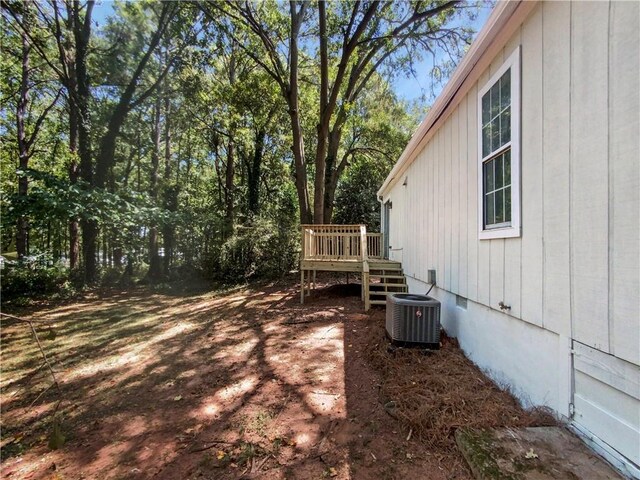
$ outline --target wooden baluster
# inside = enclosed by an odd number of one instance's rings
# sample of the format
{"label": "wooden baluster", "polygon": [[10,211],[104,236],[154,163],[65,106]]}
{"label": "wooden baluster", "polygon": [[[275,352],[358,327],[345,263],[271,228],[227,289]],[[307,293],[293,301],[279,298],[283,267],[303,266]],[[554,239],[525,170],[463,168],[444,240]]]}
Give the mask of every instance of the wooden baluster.
{"label": "wooden baluster", "polygon": [[345,237],[346,244],[345,247],[345,257],[349,258],[350,260],[351,256],[351,236],[347,236],[349,237]]}

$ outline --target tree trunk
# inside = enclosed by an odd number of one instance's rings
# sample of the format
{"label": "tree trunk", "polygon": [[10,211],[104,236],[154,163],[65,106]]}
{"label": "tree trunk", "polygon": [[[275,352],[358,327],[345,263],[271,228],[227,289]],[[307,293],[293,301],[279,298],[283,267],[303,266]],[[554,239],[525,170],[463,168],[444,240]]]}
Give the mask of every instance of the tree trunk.
{"label": "tree trunk", "polygon": [[113,263],[114,267],[119,268],[122,266],[123,250],[121,247],[115,247],[113,250]]}
{"label": "tree trunk", "polygon": [[292,150],[294,158],[295,174],[295,182],[299,203],[301,223],[306,224],[313,222],[309,202],[309,196],[307,184],[307,175],[304,144],[299,108],[298,92],[299,76],[299,59],[298,38],[305,6],[301,5],[300,12],[297,12],[295,2],[290,2],[291,18],[290,53],[289,65],[290,69],[288,88],[283,92],[289,108],[288,111],[291,123],[293,142]]}
{"label": "tree trunk", "polygon": [[248,197],[248,209],[249,213],[255,216],[258,216],[260,212],[260,183],[262,171],[262,164],[266,133],[266,129],[261,129],[256,132],[254,143],[254,152],[252,160],[247,171]]}
{"label": "tree trunk", "polygon": [[[176,11],[176,7],[170,2],[161,2],[162,8],[157,27],[150,40],[149,46],[140,60],[128,83],[122,92],[119,99],[110,116],[105,134],[101,140],[96,165],[96,186],[104,187],[108,172],[115,160],[116,141],[128,113],[134,104],[140,101],[140,96],[134,103],[134,97],[141,77],[147,66],[149,60],[158,47],[168,25]],[[157,89],[158,84],[164,77],[168,70],[162,69],[157,80],[142,96],[145,97]]]}
{"label": "tree trunk", "polygon": [[139,191],[141,190],[141,174],[142,152],[142,145],[139,130],[136,136],[137,157],[136,168],[136,190]]}
{"label": "tree trunk", "polygon": [[[111,237],[111,246],[110,265],[118,269],[122,267],[122,259],[124,254],[124,250],[122,246],[122,237],[116,236],[115,238]],[[136,149],[130,146],[129,153],[122,183],[122,188],[126,191],[129,187],[129,185],[131,174],[134,168],[134,158],[137,152]]]}
{"label": "tree trunk", "polygon": [[[150,188],[150,196],[156,203],[158,196],[158,173],[161,142],[160,117],[161,103],[158,95],[154,109],[154,121],[152,134],[153,136],[153,147],[151,157]],[[152,226],[149,230],[149,269],[146,277],[153,282],[158,280],[162,274],[158,246],[157,226]]]}
{"label": "tree trunk", "polygon": [[[170,122],[171,110],[171,106],[167,82],[165,78],[164,93],[164,116],[165,120],[164,145],[164,159],[165,163],[164,168],[164,203],[167,210],[173,212],[177,209],[177,188],[171,187],[171,126]],[[171,222],[167,222],[163,227],[163,246],[164,250],[163,265],[165,275],[168,275],[173,261],[174,228]],[[165,56],[165,61],[169,60]]]}
{"label": "tree trunk", "polygon": [[[68,170],[69,180],[71,184],[77,183],[79,176],[79,168],[77,160],[78,144],[78,116],[77,109],[73,100],[68,104],[69,112],[69,149],[71,156],[71,161]],[[72,218],[69,222],[69,264],[71,270],[78,268],[80,247],[79,238],[79,224],[77,218]]]}
{"label": "tree trunk", "polygon": [[225,173],[225,239],[229,238],[233,233],[234,221],[234,186],[235,164],[235,145],[232,137],[228,140],[227,155],[227,159]]}
{"label": "tree trunk", "polygon": [[338,115],[329,136],[329,143],[327,153],[327,169],[325,173],[325,183],[324,214],[326,223],[331,223],[335,199],[335,195],[338,182],[347,164],[347,154],[338,162],[338,154],[342,137],[343,127],[347,117],[340,111]]}
{"label": "tree trunk", "polygon": [[[87,72],[87,59],[88,47],[91,29],[91,15],[94,2],[88,2],[83,22],[80,15],[81,5],[77,2],[73,4],[74,34],[76,48],[75,71],[77,86],[76,98],[78,110],[78,152],[80,163],[80,176],[87,186],[93,186],[93,165],[90,139],[91,126],[89,112],[90,87]],[[98,231],[98,226],[95,220],[82,219],[81,223],[82,231],[82,241],[84,272],[85,283],[95,283],[97,270],[96,259],[96,242]]]}
{"label": "tree trunk", "polygon": [[[171,224],[167,224],[163,229],[164,264],[164,268],[165,274],[168,274],[173,263],[174,251],[175,235],[174,226]],[[171,186],[165,189],[165,208],[171,212],[176,212],[178,208],[178,186]]]}
{"label": "tree trunk", "polygon": [[328,90],[329,80],[327,42],[325,1],[321,0],[318,3],[320,58],[320,89],[319,122],[317,128],[317,142],[315,164],[314,201],[314,216],[313,220],[315,224],[321,224],[325,223],[324,214],[324,200],[327,147],[330,115],[331,115],[328,102]]}
{"label": "tree trunk", "polygon": [[95,187],[103,188],[106,186],[109,170],[115,159],[116,145],[118,136],[126,118],[128,102],[127,105],[122,104],[118,104],[113,111],[107,126],[107,130],[102,138],[101,137],[98,153],[96,160]]}
{"label": "tree trunk", "polygon": [[108,242],[107,233],[103,228],[102,237],[102,264],[103,268],[108,266]]}
{"label": "tree trunk", "polygon": [[[293,144],[292,149],[294,158],[295,174],[295,183],[298,197],[300,212],[300,222],[304,224],[308,224],[312,222],[312,217],[309,202],[309,195],[307,185],[307,175],[304,148],[304,143],[297,103],[297,99],[289,103],[289,111],[292,129]],[[293,95],[289,93],[289,98]]]}
{"label": "tree trunk", "polygon": [[[234,182],[235,176],[236,148],[233,134],[235,130],[235,124],[233,121],[229,128],[229,136],[227,144],[227,154],[225,174],[225,186],[224,190],[225,196],[225,210],[224,233],[224,238],[227,239],[233,234],[234,228],[234,215],[235,193],[235,187]],[[232,87],[236,81],[236,59],[235,52],[232,52],[229,59],[229,69],[228,73],[229,83]]]}
{"label": "tree trunk", "polygon": [[[26,33],[23,32],[21,36],[22,44],[22,61],[20,95],[16,110],[17,134],[19,169],[24,172],[18,176],[18,197],[27,198],[29,181],[25,171],[29,165],[29,152],[27,136],[25,128],[25,120],[28,113],[29,91],[29,74],[30,70],[29,61],[29,57],[30,49]],[[22,215],[17,219],[16,232],[16,247],[19,260],[23,258],[27,255],[28,241],[28,221],[26,217]],[[25,25],[29,21],[25,18]]]}

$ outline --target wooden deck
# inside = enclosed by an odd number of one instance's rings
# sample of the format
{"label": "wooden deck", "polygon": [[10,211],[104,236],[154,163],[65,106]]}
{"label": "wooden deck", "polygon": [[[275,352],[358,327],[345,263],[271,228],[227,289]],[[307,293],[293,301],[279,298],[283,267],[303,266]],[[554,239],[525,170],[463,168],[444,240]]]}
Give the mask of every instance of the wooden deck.
{"label": "wooden deck", "polygon": [[383,304],[386,300],[378,298],[394,292],[407,291],[400,263],[383,258],[382,245],[382,233],[368,233],[365,225],[302,225],[302,242],[300,268],[301,278],[301,304],[315,287],[316,271],[352,272],[360,276],[362,281],[362,299],[365,305],[365,310],[369,309],[371,304]]}

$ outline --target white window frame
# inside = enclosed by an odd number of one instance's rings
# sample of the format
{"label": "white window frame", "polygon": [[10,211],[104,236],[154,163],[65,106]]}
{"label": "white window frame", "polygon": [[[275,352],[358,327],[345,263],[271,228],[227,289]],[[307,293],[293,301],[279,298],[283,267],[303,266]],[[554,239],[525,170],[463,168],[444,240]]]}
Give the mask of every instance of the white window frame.
{"label": "white window frame", "polygon": [[[479,91],[477,97],[478,137],[478,219],[479,239],[513,238],[521,236],[520,174],[521,154],[520,147],[521,93],[520,47],[518,46]],[[482,98],[503,75],[509,69],[511,69],[511,140],[484,158],[482,152]],[[511,225],[486,229],[484,225],[484,171],[483,166],[485,162],[495,157],[509,148],[511,149]]]}

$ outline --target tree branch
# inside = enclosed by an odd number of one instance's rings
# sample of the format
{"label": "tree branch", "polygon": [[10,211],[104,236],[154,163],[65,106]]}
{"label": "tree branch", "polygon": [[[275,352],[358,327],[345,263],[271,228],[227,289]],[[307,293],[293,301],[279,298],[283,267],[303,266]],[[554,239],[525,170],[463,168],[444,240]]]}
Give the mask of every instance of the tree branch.
{"label": "tree branch", "polygon": [[53,100],[38,117],[35,124],[32,132],[29,138],[26,142],[26,149],[30,151],[36,139],[41,127],[44,120],[47,116],[49,112],[54,106],[57,102],[62,93],[62,89],[59,89]]}
{"label": "tree branch", "polygon": [[29,41],[30,45],[37,51],[40,56],[47,64],[61,79],[65,78],[65,74],[52,62],[39,44],[31,34],[29,30],[18,17],[16,12],[11,7],[11,5],[6,2],[0,2],[1,6],[10,14],[19,28],[21,34],[23,33]]}

